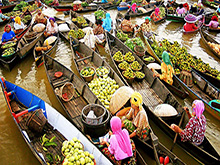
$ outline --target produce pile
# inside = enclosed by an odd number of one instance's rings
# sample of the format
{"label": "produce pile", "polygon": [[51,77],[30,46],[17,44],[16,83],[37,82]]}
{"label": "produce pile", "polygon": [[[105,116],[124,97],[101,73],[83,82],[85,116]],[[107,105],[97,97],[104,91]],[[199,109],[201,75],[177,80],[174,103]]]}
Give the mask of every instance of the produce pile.
{"label": "produce pile", "polygon": [[64,160],[63,165],[94,165],[94,160],[95,162],[94,155],[88,152],[83,150],[83,146],[80,141],[75,137],[70,141],[64,141],[62,145],[62,149],[61,150],[64,155],[65,155],[65,159]]}
{"label": "produce pile", "polygon": [[90,5],[86,2],[82,2],[81,5],[82,7],[86,7]]}
{"label": "produce pile", "polygon": [[133,56],[131,52],[127,52],[124,57],[124,61],[125,60],[128,62],[133,62],[135,59],[135,57]]}
{"label": "produce pile", "polygon": [[12,47],[16,45],[16,42],[11,42],[9,43],[5,43],[7,44],[2,45],[2,49],[6,49]]}
{"label": "produce pile", "polygon": [[140,38],[136,37],[137,38],[129,38],[125,43],[125,45],[129,47],[132,51],[134,51],[134,47],[137,45],[143,47],[144,47],[144,43],[143,42]]}
{"label": "produce pile", "polygon": [[72,18],[72,21],[77,23],[78,25],[76,26],[82,25],[84,27],[88,26],[88,24],[85,18],[81,16],[79,16],[75,18]]}
{"label": "produce pile", "polygon": [[220,74],[220,73],[218,70],[211,68],[209,64],[204,63],[201,59],[202,58],[197,58],[188,53],[185,47],[181,47],[181,45],[176,41],[175,40],[173,44],[168,41],[169,40],[164,39],[163,41],[157,42],[155,39],[154,41],[152,45],[151,45],[155,52],[161,60],[162,56],[162,54],[164,50],[170,53],[170,59],[174,67],[183,70],[190,71],[192,67],[200,71],[205,72],[214,77],[215,77]]}
{"label": "produce pile", "polygon": [[109,73],[109,69],[105,68],[107,67],[102,66],[98,68],[97,67],[96,72],[97,76],[102,76],[110,74]]}
{"label": "produce pile", "polygon": [[145,74],[141,72],[139,72],[139,71],[135,73],[136,78],[141,79],[143,79],[145,76]]}
{"label": "produce pile", "polygon": [[97,19],[101,19],[101,21],[104,17],[105,19],[105,12],[102,10],[97,10],[99,11],[95,11],[94,14],[96,18]]}
{"label": "produce pile", "polygon": [[219,55],[220,55],[220,45],[218,44],[213,43],[209,42],[208,41],[209,46]]}
{"label": "produce pile", "polygon": [[32,12],[36,10],[38,8],[36,4],[32,4],[34,5],[29,5],[22,8],[22,12],[24,12],[28,9],[31,13]]}
{"label": "produce pile", "polygon": [[29,22],[32,18],[32,16],[31,15],[28,15],[24,16],[25,17],[21,20],[24,24],[28,23],[28,20]]}
{"label": "produce pile", "polygon": [[124,62],[121,62],[118,66],[120,69],[125,70],[129,68],[130,66],[126,61],[122,61]]}
{"label": "produce pile", "polygon": [[19,11],[13,11],[6,13],[4,13],[5,16],[12,17],[10,16],[14,17],[19,16],[22,14],[24,14],[18,10]]}
{"label": "produce pile", "polygon": [[114,60],[119,62],[122,61],[123,61],[123,56],[121,52],[119,51],[115,53],[113,57]]}
{"label": "produce pile", "polygon": [[81,76],[86,77],[94,75],[95,72],[93,68],[89,67],[87,67],[83,68],[80,72]]}
{"label": "produce pile", "polygon": [[56,154],[58,155],[52,155],[54,154],[50,153],[50,150],[55,148],[59,145],[55,142],[56,136],[54,136],[50,138],[49,139],[45,133],[41,138],[40,136],[40,139],[41,145],[43,149],[46,153],[46,160],[48,164],[61,164],[64,158],[63,156]]}
{"label": "produce pile", "polygon": [[93,79],[88,85],[92,92],[95,94],[105,107],[105,108],[109,110],[109,106],[111,98],[114,93],[119,87],[114,79],[112,79],[108,76],[104,76],[102,79],[101,77]]}
{"label": "produce pile", "polygon": [[82,29],[78,29],[78,31],[72,30],[70,30],[68,34],[68,38],[71,38],[69,37],[80,39],[84,37],[85,35],[85,34]]}
{"label": "produce pile", "polygon": [[21,10],[25,7],[29,5],[27,2],[23,1],[20,2],[20,3],[15,6],[13,10],[15,11],[20,10]]}
{"label": "produce pile", "polygon": [[166,14],[165,8],[161,6],[160,8],[159,6],[160,12],[160,16],[163,18]]}
{"label": "produce pile", "polygon": [[150,56],[148,57],[144,57],[144,59],[143,57],[144,61],[149,62],[154,61],[154,58]]}
{"label": "produce pile", "polygon": [[48,5],[54,1],[52,0],[44,0],[44,2],[47,6]]}
{"label": "produce pile", "polygon": [[127,78],[128,79],[135,78],[135,74],[131,68],[127,68],[129,69],[125,69],[127,70],[123,72],[123,76]]}
{"label": "produce pile", "polygon": [[142,69],[142,66],[136,61],[134,61],[131,65],[131,69],[134,70],[138,71]]}
{"label": "produce pile", "polygon": [[130,38],[128,36],[128,35],[124,33],[120,30],[118,30],[116,35],[118,39],[119,39],[124,42],[125,41]]}
{"label": "produce pile", "polygon": [[10,47],[10,48],[5,49],[2,54],[2,57],[6,57],[15,53],[15,48],[14,47]]}

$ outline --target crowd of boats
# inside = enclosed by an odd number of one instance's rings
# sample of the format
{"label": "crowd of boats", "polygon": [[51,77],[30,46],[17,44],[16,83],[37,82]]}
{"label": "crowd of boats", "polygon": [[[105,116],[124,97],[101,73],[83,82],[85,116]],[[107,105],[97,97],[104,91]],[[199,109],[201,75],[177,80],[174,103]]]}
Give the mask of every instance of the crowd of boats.
{"label": "crowd of boats", "polygon": [[[48,80],[49,81],[58,101],[68,115],[69,121],[56,110],[41,99],[24,89],[2,78],[0,80],[3,93],[10,112],[21,133],[31,150],[38,159],[41,164],[54,163],[59,164],[66,163],[67,157],[62,149],[65,141],[70,141],[75,137],[80,140],[84,150],[94,155],[93,162],[86,162],[89,164],[116,164],[101,152],[100,143],[93,139],[98,139],[97,135],[104,136],[109,130],[109,124],[110,118],[116,114],[130,99],[132,91],[137,91],[142,95],[143,101],[143,107],[149,118],[155,122],[173,141],[173,145],[171,150],[161,144],[151,128],[149,135],[146,139],[142,139],[137,136],[133,139],[135,143],[137,153],[136,158],[137,164],[148,164],[146,159],[141,155],[140,150],[148,154],[155,160],[157,164],[161,164],[161,157],[165,158],[167,155],[171,164],[185,164],[184,161],[177,157],[172,151],[175,143],[179,144],[184,150],[201,163],[206,164],[219,164],[220,160],[220,155],[205,136],[201,145],[196,145],[190,142],[182,142],[180,136],[171,128],[171,124],[175,124],[182,128],[185,127],[189,120],[181,103],[176,99],[176,95],[182,99],[189,98],[202,100],[205,106],[205,110],[219,120],[220,118],[219,93],[219,76],[220,72],[214,69],[183,49],[184,58],[189,58],[195,61],[194,65],[189,65],[189,69],[174,75],[172,85],[154,76],[153,69],[148,64],[153,63],[161,64],[161,58],[153,45],[157,44],[158,48],[161,47],[164,41],[158,41],[154,37],[147,38],[142,31],[135,31],[124,40],[116,35],[120,30],[120,24],[125,16],[119,12],[116,17],[116,29],[112,29],[108,31],[104,31],[104,37],[102,42],[97,42],[94,49],[88,46],[82,39],[87,31],[80,31],[88,27],[93,29],[98,26],[78,13],[90,11],[103,11],[105,17],[107,12],[105,9],[117,7],[120,12],[122,9],[128,10],[125,15],[136,16],[150,15],[154,11],[156,7],[164,7],[166,14],[160,19],[152,22],[159,23],[166,19],[177,22],[182,22],[188,13],[180,14],[169,11],[170,6],[165,5],[162,1],[146,3],[145,5],[137,4],[144,8],[145,12],[133,12],[128,1],[126,6],[121,6],[115,2],[108,3],[94,2],[92,6],[87,3],[77,2],[70,6],[65,5],[65,1],[60,5],[49,5],[58,11],[63,11],[70,16],[71,22],[67,22],[56,17],[49,19],[59,25],[59,32],[52,37],[48,35],[46,26],[39,26],[35,19],[34,15],[39,9],[43,9],[48,6],[44,4],[39,5],[39,0],[37,0],[37,7],[32,11],[26,10],[21,16],[22,18],[28,15],[32,18],[27,21],[24,29],[15,35],[16,40],[1,43],[0,53],[1,51],[0,64],[5,69],[12,70],[14,66],[28,55],[33,54],[37,67],[44,65]],[[125,88],[126,93],[122,93],[121,98],[116,98],[117,102],[113,103],[113,96],[115,91],[111,92],[111,96],[102,96],[91,89],[89,82],[93,79],[102,77],[109,78],[115,81],[116,88],[122,89]],[[68,68],[49,56],[54,53],[60,39],[63,39],[70,43],[73,58],[73,62],[76,67],[80,77]],[[134,59],[129,63],[136,61],[140,67],[133,70],[137,73],[141,71],[142,77],[126,77],[124,69],[120,68],[118,64],[123,61],[114,60],[114,56],[118,51],[123,55],[127,54]],[[86,117],[83,117],[83,110],[87,105],[101,107],[107,112],[102,116],[102,123],[91,125],[87,123]],[[219,56],[219,52],[209,43],[220,44],[217,40],[215,40],[203,26],[204,21],[198,29],[204,42],[214,55]],[[170,104],[176,111],[175,115],[165,116],[161,116],[155,113],[155,108],[162,104]],[[103,46],[107,48],[116,70],[111,67],[99,53],[99,49]],[[134,45],[133,49],[125,44],[125,40],[134,38],[138,36],[143,44],[138,45]],[[169,48],[163,47],[162,51],[168,51],[174,60],[176,53],[168,50],[173,44],[182,50],[181,45],[167,41]],[[99,75],[94,72],[103,67],[109,71],[104,75]],[[195,67],[197,60],[201,63],[202,67],[208,66],[205,71]],[[93,71],[91,75],[83,75],[81,71],[88,68]],[[206,22],[209,22],[214,13],[209,13],[204,16]],[[13,16],[3,21],[1,26],[7,23],[12,24]],[[173,1],[172,11],[176,11],[178,4]],[[173,65],[175,69],[181,70],[180,66],[177,62]],[[209,28],[210,31],[219,32],[219,28],[215,29]],[[143,60],[147,57],[151,57],[154,60],[150,61]],[[10,49],[15,51],[9,53],[5,50]],[[160,73],[160,68],[153,68]],[[32,5],[34,1],[27,2]],[[74,158],[73,163],[79,159]],[[138,48],[142,45],[142,50]],[[46,146],[45,142],[50,142]],[[86,164],[82,160],[81,164]],[[46,24],[50,24],[48,20]]]}

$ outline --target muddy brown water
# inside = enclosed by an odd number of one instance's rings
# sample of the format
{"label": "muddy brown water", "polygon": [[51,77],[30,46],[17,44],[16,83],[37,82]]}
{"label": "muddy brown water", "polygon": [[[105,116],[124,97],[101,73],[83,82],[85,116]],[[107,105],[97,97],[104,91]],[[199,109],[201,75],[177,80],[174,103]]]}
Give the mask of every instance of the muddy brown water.
{"label": "muddy brown water", "polygon": [[[11,116],[5,101],[5,100],[1,90],[0,93],[0,164],[8,164],[12,165],[14,164],[19,165],[40,164],[31,151],[24,140]],[[11,72],[6,71],[1,66],[0,71],[0,76],[4,77],[5,79],[18,85],[35,94],[51,105],[66,117],[67,116],[57,100],[51,88],[46,76],[44,67],[37,68],[35,65],[32,53],[20,63],[15,66]],[[182,28],[183,24],[179,23],[175,23],[168,21],[166,21],[157,25],[153,25],[153,31],[159,35],[172,41],[177,41],[186,47],[190,53],[199,57],[204,61],[210,63],[211,66],[220,70],[220,66],[219,59],[214,56],[206,47],[201,40],[200,33],[188,34],[182,34]],[[207,128],[206,135],[215,148],[220,154],[220,122],[206,112],[204,113],[207,120]],[[72,59],[71,51],[68,43],[61,39],[55,54],[52,56],[57,60],[72,70],[76,73]],[[169,150],[174,142],[164,134],[151,120],[150,123],[155,133],[159,138],[159,139]],[[199,164],[177,145],[174,148],[173,152],[188,164]],[[152,159],[147,156],[147,151],[143,150],[142,153],[147,160],[148,164],[156,164]],[[140,24],[144,21],[144,17],[139,17],[132,20],[135,23]],[[85,13],[84,16],[94,21],[94,13]],[[117,10],[109,10],[113,21],[117,13]],[[112,65],[109,55],[102,51],[101,55],[105,56],[107,61]],[[64,16],[60,11],[57,16],[66,20],[69,20],[68,16]],[[191,100],[181,100],[185,105],[190,106]],[[45,11],[48,15],[52,13],[55,14],[54,10]],[[3,31],[4,27],[0,27],[0,31]],[[215,37],[218,38],[219,34]]]}

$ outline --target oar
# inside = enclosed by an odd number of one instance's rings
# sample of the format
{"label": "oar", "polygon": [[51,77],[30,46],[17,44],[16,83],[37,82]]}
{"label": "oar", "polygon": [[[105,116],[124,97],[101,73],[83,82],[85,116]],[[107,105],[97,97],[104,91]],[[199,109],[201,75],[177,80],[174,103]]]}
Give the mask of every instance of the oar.
{"label": "oar", "polygon": [[[172,152],[173,149],[176,143],[177,138],[178,134],[177,132],[175,135],[175,137],[173,143],[173,144],[170,151]],[[183,112],[178,126],[180,127],[182,125],[183,119],[185,115],[185,109]]]}

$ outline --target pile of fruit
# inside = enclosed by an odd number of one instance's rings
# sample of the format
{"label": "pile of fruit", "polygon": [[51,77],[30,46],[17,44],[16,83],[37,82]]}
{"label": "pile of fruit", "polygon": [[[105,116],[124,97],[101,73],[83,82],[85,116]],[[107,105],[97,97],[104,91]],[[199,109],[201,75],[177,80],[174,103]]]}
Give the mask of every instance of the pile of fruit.
{"label": "pile of fruit", "polygon": [[176,74],[180,74],[180,70],[177,68],[175,68],[175,72]]}
{"label": "pile of fruit", "polygon": [[116,32],[118,33],[116,34],[117,38],[121,40],[122,41],[127,41],[125,40],[129,39],[128,35],[124,33],[120,30]]}
{"label": "pile of fruit", "polygon": [[13,11],[6,13],[4,13],[5,16],[12,17],[21,16],[19,15],[24,14],[18,10],[19,11]]}
{"label": "pile of fruit", "polygon": [[88,151],[83,151],[83,146],[80,141],[75,137],[70,141],[64,141],[62,147],[61,152],[65,155],[65,159],[64,160],[63,165],[68,165],[72,164],[79,165],[94,165],[94,155],[89,153]]}
{"label": "pile of fruit", "polygon": [[45,4],[48,5],[54,1],[52,0],[44,0]]}
{"label": "pile of fruit", "polygon": [[34,5],[29,5],[25,7],[22,8],[22,12],[24,12],[28,9],[31,13],[32,12],[34,11],[38,8],[36,4],[32,4]]}
{"label": "pile of fruit", "polygon": [[86,77],[94,75],[95,72],[93,68],[89,67],[87,67],[83,68],[80,72],[81,76]]}
{"label": "pile of fruit", "polygon": [[165,8],[163,7],[159,7],[160,11],[160,16],[163,18],[166,14]]}
{"label": "pile of fruit", "polygon": [[84,31],[82,29],[78,29],[77,34],[78,39],[80,39],[84,37],[85,35]]}
{"label": "pile of fruit", "polygon": [[85,35],[84,31],[82,29],[78,29],[78,31],[72,30],[70,30],[68,34],[68,38],[73,37],[71,38],[76,38],[80,39],[84,37]]}
{"label": "pile of fruit", "polygon": [[135,74],[132,70],[131,68],[127,68],[129,69],[125,69],[127,70],[123,72],[123,76],[128,79],[135,78]]}
{"label": "pile of fruit", "polygon": [[143,79],[145,76],[145,74],[141,72],[139,72],[139,71],[135,73],[136,78],[141,79]]}
{"label": "pile of fruit", "polygon": [[32,16],[31,15],[28,15],[24,16],[25,17],[21,20],[24,24],[28,23],[28,20],[29,22],[32,18]]}
{"label": "pile of fruit", "polygon": [[213,43],[209,42],[208,41],[208,45],[219,55],[220,55],[220,45],[218,44]]}
{"label": "pile of fruit", "polygon": [[128,63],[126,61],[122,61],[124,62],[121,62],[118,66],[120,69],[125,70],[130,67]]}
{"label": "pile of fruit", "polygon": [[128,62],[133,62],[135,59],[135,57],[133,56],[131,52],[127,52],[124,57],[124,61],[125,60]]}
{"label": "pile of fruit", "polygon": [[91,90],[108,110],[109,110],[109,106],[111,98],[114,93],[119,87],[114,79],[112,79],[108,76],[103,76],[103,78],[100,77],[98,78],[93,79],[88,85]]}
{"label": "pile of fruit", "polygon": [[154,41],[152,45],[151,45],[155,52],[158,56],[160,58],[162,58],[162,54],[164,50],[165,51],[169,52],[170,56],[170,59],[174,67],[183,70],[190,71],[192,67],[200,71],[210,73],[211,76],[215,77],[220,73],[218,70],[211,68],[209,64],[204,63],[201,59],[202,58],[197,58],[188,53],[185,47],[181,47],[181,45],[176,41],[175,40],[173,44],[168,41],[165,38],[163,41],[159,42],[158,43],[155,39]]}
{"label": "pile of fruit", "polygon": [[27,2],[23,1],[20,2],[20,3],[15,6],[13,10],[15,11],[20,10],[21,10],[25,7],[29,5]]}
{"label": "pile of fruit", "polygon": [[84,17],[82,16],[77,16],[76,20],[78,24],[79,23],[80,24],[87,23]]}
{"label": "pile of fruit", "polygon": [[105,68],[107,67],[102,66],[98,68],[97,67],[96,72],[97,76],[102,76],[110,74],[109,73],[109,69]]}
{"label": "pile of fruit", "polygon": [[2,57],[6,57],[13,54],[14,52],[15,54],[15,48],[14,47],[10,47],[10,48],[5,49],[2,54]]}
{"label": "pile of fruit", "polygon": [[117,52],[113,55],[113,59],[116,61],[123,61],[123,56],[121,52],[119,51]]}
{"label": "pile of fruit", "polygon": [[142,66],[136,61],[134,61],[131,65],[131,69],[137,71],[141,70],[142,68]]}
{"label": "pile of fruit", "polygon": [[12,47],[16,45],[16,42],[10,42],[8,43],[7,43],[3,45],[2,44],[2,49],[6,49]]}
{"label": "pile of fruit", "polygon": [[82,7],[86,7],[90,5],[86,2],[82,2],[81,5]]}
{"label": "pile of fruit", "polygon": [[94,14],[96,18],[97,19],[101,19],[105,18],[105,12],[102,10],[97,10],[99,11],[95,11]]}
{"label": "pile of fruit", "polygon": [[134,47],[137,45],[138,46],[140,46],[144,48],[144,44],[142,40],[140,38],[136,37],[137,38],[129,38],[125,43],[125,45],[129,47],[132,51],[134,51]]}

